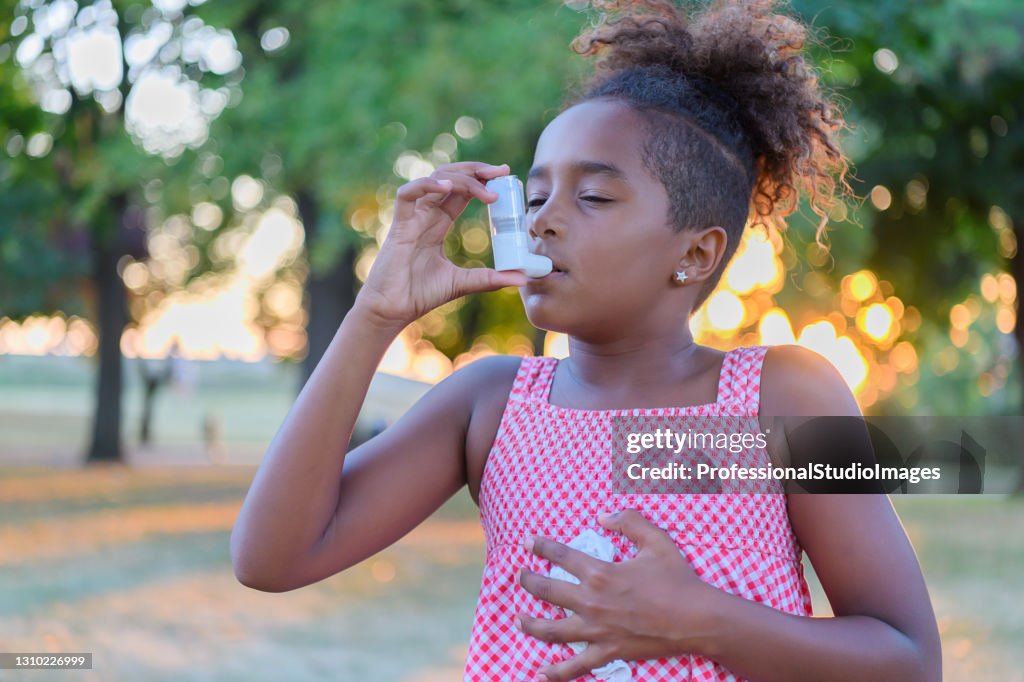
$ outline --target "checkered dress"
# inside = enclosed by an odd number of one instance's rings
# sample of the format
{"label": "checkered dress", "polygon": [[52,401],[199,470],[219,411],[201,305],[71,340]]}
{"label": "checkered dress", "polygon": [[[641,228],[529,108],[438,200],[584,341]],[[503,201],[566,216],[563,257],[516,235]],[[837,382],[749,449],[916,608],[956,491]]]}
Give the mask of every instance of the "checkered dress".
{"label": "checkered dress", "polygon": [[[523,539],[531,532],[567,543],[587,527],[613,539],[618,562],[636,555],[636,547],[621,535],[611,533],[596,523],[597,515],[632,507],[670,534],[698,576],[712,586],[789,613],[811,616],[811,600],[801,563],[802,550],[791,529],[784,494],[625,494],[613,492],[610,461],[612,416],[750,416],[758,414],[761,368],[767,347],[736,348],[724,357],[716,403],[680,408],[587,410],[558,407],[547,401],[557,360],[550,357],[524,357],[520,366],[485,467],[480,494],[481,519],[486,538],[486,560],[464,676],[465,681],[533,680],[541,667],[572,657],[569,645],[544,643],[516,630],[512,621],[518,612],[546,618],[564,618],[564,610],[533,597],[515,582],[515,573],[521,566],[546,575],[552,564],[522,548]],[[734,674],[700,655],[631,662],[635,680],[645,682],[692,680],[737,680]],[[764,448],[752,448],[736,457],[743,462],[770,462]],[[596,680],[591,674],[579,679]]]}

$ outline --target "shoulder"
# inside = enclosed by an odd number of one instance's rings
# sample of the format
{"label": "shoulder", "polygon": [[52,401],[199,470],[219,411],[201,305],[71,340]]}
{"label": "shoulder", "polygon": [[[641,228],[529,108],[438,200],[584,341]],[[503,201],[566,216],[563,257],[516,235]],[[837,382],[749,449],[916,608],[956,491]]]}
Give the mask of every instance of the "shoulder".
{"label": "shoulder", "polygon": [[765,354],[761,376],[761,414],[776,416],[836,416],[859,415],[860,411],[852,392],[839,372],[830,361],[812,350],[796,345],[770,346]]}
{"label": "shoulder", "polygon": [[519,356],[503,355],[494,355],[481,358],[461,367],[452,374],[446,381],[452,381],[458,384],[460,394],[467,396],[470,400],[471,418],[475,418],[482,414],[501,413],[508,398],[524,358]]}
{"label": "shoulder", "polygon": [[478,390],[484,388],[494,382],[507,378],[511,384],[517,374],[522,358],[518,356],[494,355],[480,358],[462,366],[440,381],[437,385],[447,384],[451,389],[460,390],[469,390],[473,395]]}
{"label": "shoulder", "polygon": [[465,427],[471,422],[481,406],[490,402],[494,396],[500,396],[503,385],[506,397],[514,381],[521,358],[513,356],[489,356],[474,361],[461,367],[429,388],[409,412],[416,415],[423,411],[429,419],[437,419],[445,416],[458,421]]}
{"label": "shoulder", "polygon": [[450,378],[460,377],[456,381],[473,387],[477,389],[484,389],[496,383],[507,383],[510,388],[518,372],[524,358],[519,356],[503,355],[493,355],[480,358],[461,367],[452,374]]}

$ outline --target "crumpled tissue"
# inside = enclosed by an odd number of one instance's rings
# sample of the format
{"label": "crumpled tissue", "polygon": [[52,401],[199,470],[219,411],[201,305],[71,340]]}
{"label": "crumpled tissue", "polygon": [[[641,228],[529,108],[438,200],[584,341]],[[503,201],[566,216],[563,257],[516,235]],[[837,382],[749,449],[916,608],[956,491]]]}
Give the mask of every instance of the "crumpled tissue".
{"label": "crumpled tissue", "polygon": [[[603,561],[612,562],[615,557],[615,548],[610,540],[591,529],[586,529],[569,542],[568,546]],[[593,670],[591,674],[599,680],[610,682],[632,682],[634,678],[628,664],[622,660],[614,660],[603,666]],[[578,578],[558,565],[553,565],[548,575],[552,578],[567,581],[577,585],[581,582]],[[568,645],[578,654],[587,647],[588,642],[574,642]],[[563,610],[570,616],[574,613],[568,609]]]}

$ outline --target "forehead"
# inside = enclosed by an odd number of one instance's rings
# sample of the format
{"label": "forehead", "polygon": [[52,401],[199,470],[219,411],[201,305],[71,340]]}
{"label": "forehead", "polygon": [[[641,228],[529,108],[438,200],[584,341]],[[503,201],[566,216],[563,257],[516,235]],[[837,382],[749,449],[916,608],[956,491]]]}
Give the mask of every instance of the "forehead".
{"label": "forehead", "polygon": [[640,154],[640,146],[642,141],[641,118],[624,103],[607,100],[594,100],[575,105],[563,112],[546,127],[538,141],[534,159],[534,169],[541,168],[554,172],[580,161],[595,162],[616,166],[628,174],[645,173]]}

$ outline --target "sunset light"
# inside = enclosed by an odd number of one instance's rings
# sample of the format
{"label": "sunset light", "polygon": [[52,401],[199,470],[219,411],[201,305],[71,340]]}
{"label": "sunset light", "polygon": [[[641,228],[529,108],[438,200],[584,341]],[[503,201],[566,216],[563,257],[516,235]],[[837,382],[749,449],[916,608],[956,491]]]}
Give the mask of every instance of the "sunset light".
{"label": "sunset light", "polygon": [[[848,317],[836,312],[795,326],[789,313],[773,301],[782,284],[781,242],[777,236],[766,237],[762,231],[748,231],[719,287],[693,316],[690,325],[698,342],[722,348],[743,344],[797,344],[815,351],[832,363],[865,407],[895,388],[897,375],[915,376],[919,359],[911,343],[899,340],[901,318],[909,313],[895,294],[883,299],[883,286],[873,272],[862,270],[842,278],[840,287]],[[126,357],[161,358],[173,349],[183,357],[206,361],[220,357],[251,362],[270,356],[300,356],[306,344],[299,282],[287,279],[266,286],[275,271],[298,258],[303,244],[303,230],[296,219],[293,201],[281,200],[226,235],[236,266],[217,278],[205,278],[167,296],[151,310],[137,327],[126,329],[121,344]],[[393,343],[382,360],[380,371],[434,384],[468,362],[500,351],[528,355],[532,349],[527,338],[508,346],[483,337],[452,362],[422,335],[426,332],[436,336],[446,328],[442,309],[410,325]],[[85,320],[37,316],[20,323],[0,319],[0,354],[86,354],[95,351],[95,333]],[[185,253],[174,235],[173,219],[166,230],[153,233],[151,248],[154,262],[128,262],[121,273],[129,290],[142,290],[156,277],[187,266]],[[1017,291],[1011,277],[986,275],[979,289],[997,307],[996,318],[1000,328],[1011,326],[1013,309],[1001,302]],[[955,344],[977,314],[977,300],[954,307],[949,315]],[[232,186],[238,203],[253,206],[261,200],[262,185],[244,177]],[[568,356],[568,339],[564,334],[547,333],[544,354],[556,357]],[[265,306],[283,321],[268,330],[256,323],[261,289]],[[366,254],[368,261],[357,266],[365,275],[377,250],[372,243]],[[868,380],[874,373],[883,385],[873,386]],[[197,208],[200,219],[211,211]],[[948,372],[949,359],[939,367]]]}

